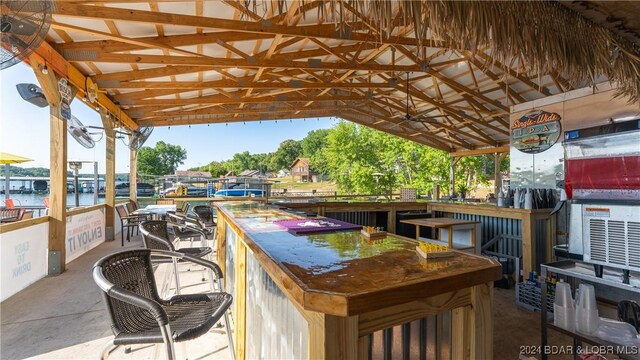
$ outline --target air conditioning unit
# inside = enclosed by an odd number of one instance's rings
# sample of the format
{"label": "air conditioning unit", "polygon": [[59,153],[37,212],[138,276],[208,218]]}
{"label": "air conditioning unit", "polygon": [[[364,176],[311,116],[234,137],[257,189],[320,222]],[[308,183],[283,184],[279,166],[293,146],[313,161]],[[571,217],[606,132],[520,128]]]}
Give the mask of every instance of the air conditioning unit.
{"label": "air conditioning unit", "polygon": [[635,271],[640,271],[640,207],[631,205],[603,205],[597,204],[581,204],[571,209],[581,208],[582,228],[584,243],[584,261],[591,263]]}

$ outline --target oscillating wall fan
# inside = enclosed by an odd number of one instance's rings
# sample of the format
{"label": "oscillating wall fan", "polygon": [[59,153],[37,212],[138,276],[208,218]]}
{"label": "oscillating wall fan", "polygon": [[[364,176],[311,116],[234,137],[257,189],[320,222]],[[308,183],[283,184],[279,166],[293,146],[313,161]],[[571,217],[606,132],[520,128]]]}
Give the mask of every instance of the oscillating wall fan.
{"label": "oscillating wall fan", "polygon": [[80,121],[79,119],[72,115],[70,120],[67,123],[67,129],[69,134],[79,143],[86,148],[90,149],[95,146],[95,142],[91,135],[93,135],[87,129]]}
{"label": "oscillating wall fan", "polygon": [[139,150],[143,145],[151,134],[154,128],[150,126],[148,127],[142,127],[132,133],[130,140],[128,147],[132,150]]}
{"label": "oscillating wall fan", "polygon": [[16,0],[0,1],[1,12],[0,21],[0,70],[7,68],[21,61],[32,53],[41,43],[49,30],[51,19],[51,14],[54,4],[53,0],[24,0],[20,1]]}

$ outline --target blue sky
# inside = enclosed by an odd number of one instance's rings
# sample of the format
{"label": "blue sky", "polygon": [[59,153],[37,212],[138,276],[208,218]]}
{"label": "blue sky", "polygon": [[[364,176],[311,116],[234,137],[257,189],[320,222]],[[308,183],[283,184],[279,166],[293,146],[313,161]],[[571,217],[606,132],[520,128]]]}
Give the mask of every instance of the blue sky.
{"label": "blue sky", "polygon": [[[187,150],[187,159],[180,169],[204,165],[213,160],[219,161],[229,159],[237,152],[263,153],[275,151],[281,142],[287,139],[301,140],[311,130],[332,127],[336,121],[330,118],[295,120],[291,122],[287,120],[257,122],[220,124],[183,126],[161,127],[156,128],[145,145],[153,146],[158,140],[181,146]],[[0,71],[0,151],[28,157],[35,161],[19,165],[25,167],[49,167],[49,109],[37,107],[22,100],[14,86],[19,83],[38,83],[31,68],[22,63]],[[73,138],[68,137],[68,160],[99,161],[99,172],[105,172],[105,140],[98,141],[93,149],[87,149],[77,144]],[[86,125],[102,126],[99,115],[80,100],[76,99],[71,103],[72,113]],[[116,140],[116,172],[129,172],[129,150],[121,141]],[[89,169],[80,172],[90,173]]]}

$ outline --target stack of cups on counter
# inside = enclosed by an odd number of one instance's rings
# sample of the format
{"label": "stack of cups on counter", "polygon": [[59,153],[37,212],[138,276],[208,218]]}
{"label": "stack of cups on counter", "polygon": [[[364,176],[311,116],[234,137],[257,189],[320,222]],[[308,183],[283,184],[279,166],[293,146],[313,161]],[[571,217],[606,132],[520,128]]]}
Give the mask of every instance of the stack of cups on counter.
{"label": "stack of cups on counter", "polygon": [[556,285],[556,288],[554,304],[554,324],[557,326],[570,331],[574,331],[575,327],[576,317],[575,308],[570,285],[561,279]]}
{"label": "stack of cups on counter", "polygon": [[575,313],[576,317],[576,330],[581,333],[588,334],[593,334],[597,329],[599,325],[599,317],[595,294],[595,290],[592,284],[580,284],[579,291],[576,296],[576,309]]}

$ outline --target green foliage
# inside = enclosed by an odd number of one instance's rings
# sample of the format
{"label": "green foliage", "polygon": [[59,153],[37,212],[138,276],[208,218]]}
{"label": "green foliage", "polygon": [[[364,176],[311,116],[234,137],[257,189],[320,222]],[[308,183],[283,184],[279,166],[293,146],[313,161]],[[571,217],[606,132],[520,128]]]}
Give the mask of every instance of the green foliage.
{"label": "green foliage", "polygon": [[299,157],[302,153],[302,147],[300,142],[293,140],[289,139],[282,142],[279,147],[273,155],[270,162],[270,168],[274,170],[289,169],[294,160]]}
{"label": "green foliage", "polygon": [[156,143],[154,148],[144,146],[138,151],[137,160],[137,171],[142,174],[157,175],[164,175],[173,174],[179,165],[183,163],[187,156],[186,150],[179,146],[166,143],[162,141]]}
{"label": "green foliage", "polygon": [[[308,157],[314,170],[321,174],[328,174],[331,179],[335,181],[340,192],[350,194],[375,194],[386,195],[397,192],[402,187],[414,187],[422,194],[431,193],[436,185],[440,185],[442,194],[449,193],[449,180],[450,156],[445,152],[366,127],[343,121],[333,128],[310,131],[302,141],[285,140],[274,153],[252,155],[247,151],[235,154],[231,160],[220,162],[213,162],[199,169],[209,171],[215,176],[220,176],[233,169],[237,173],[250,169],[256,169],[264,172],[287,169],[297,157]],[[485,184],[493,175],[495,159],[492,155],[461,158],[456,167],[456,191],[466,193],[480,184]],[[508,157],[502,164],[501,168],[505,170],[509,168]],[[374,173],[381,173],[377,183]]]}
{"label": "green foliage", "polygon": [[333,129],[317,129],[309,132],[305,138],[300,141],[302,149],[302,156],[309,157],[313,170],[320,174],[327,174],[329,171],[325,150],[328,144],[328,137],[332,130]]}
{"label": "green foliage", "polygon": [[[336,181],[339,191],[343,193],[368,194],[397,192],[400,187],[414,187],[422,194],[432,192],[434,185],[440,185],[443,190],[449,188],[449,176],[450,158],[446,152],[432,148],[379,131],[346,122],[340,122],[329,132],[327,147],[323,152],[331,178]],[[487,175],[481,171],[484,161],[481,157],[470,157],[459,160],[456,170],[457,184],[470,188],[487,181]],[[381,173],[377,187],[373,173]]]}

